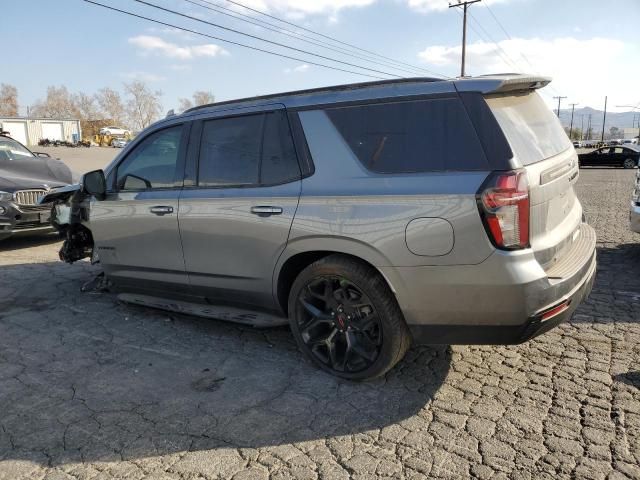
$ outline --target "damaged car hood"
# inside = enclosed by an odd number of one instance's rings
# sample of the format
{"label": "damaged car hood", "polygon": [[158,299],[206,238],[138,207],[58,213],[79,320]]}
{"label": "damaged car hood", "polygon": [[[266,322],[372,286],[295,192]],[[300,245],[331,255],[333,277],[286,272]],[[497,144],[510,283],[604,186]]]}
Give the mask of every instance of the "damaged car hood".
{"label": "damaged car hood", "polygon": [[56,159],[35,157],[16,160],[8,160],[0,162],[0,191],[13,192],[19,190],[57,187],[69,184],[73,182],[73,175],[71,170],[61,161]]}

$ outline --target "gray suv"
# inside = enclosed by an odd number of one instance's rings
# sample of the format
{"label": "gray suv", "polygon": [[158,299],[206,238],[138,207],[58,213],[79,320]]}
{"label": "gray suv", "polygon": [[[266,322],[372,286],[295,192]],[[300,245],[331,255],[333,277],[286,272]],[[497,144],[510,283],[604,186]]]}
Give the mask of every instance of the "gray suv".
{"label": "gray suv", "polygon": [[123,300],[143,305],[264,326],[288,322],[302,351],[322,369],[347,379],[368,379],[384,374],[402,358],[412,342],[432,344],[515,344],[531,338],[566,320],[590,292],[596,268],[594,230],[586,224],[574,188],[579,173],[576,153],[559,122],[536,92],[550,80],[513,74],[447,81],[423,78],[366,83],[280,94],[202,106],[162,120],[141,133],[105,170],[86,174],[81,185],[44,198],[58,201],[53,222],[67,237],[60,256],[70,262],[88,255],[100,261],[106,276]]}

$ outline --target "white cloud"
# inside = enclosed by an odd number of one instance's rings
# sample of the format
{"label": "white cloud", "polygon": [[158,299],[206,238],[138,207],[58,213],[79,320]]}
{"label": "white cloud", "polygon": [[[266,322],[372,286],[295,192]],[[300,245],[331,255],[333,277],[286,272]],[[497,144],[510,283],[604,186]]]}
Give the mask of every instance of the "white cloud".
{"label": "white cloud", "polygon": [[[636,98],[637,80],[640,75],[640,63],[627,61],[631,58],[636,58],[640,51],[636,45],[615,39],[597,37],[582,41],[571,36],[551,39],[529,38],[515,38],[498,42],[502,52],[494,43],[478,42],[467,44],[467,70],[469,75],[518,71],[553,77],[553,93],[545,89],[547,95],[557,95],[556,91],[571,97],[567,101],[580,102],[581,106],[601,107],[605,95],[609,95],[610,104],[624,103]],[[427,63],[436,67],[452,67],[455,72],[460,62],[461,50],[460,45],[452,46],[435,45],[427,48],[419,53],[419,57]],[[519,54],[526,56],[527,61]],[[618,72],[625,72],[621,76]]]}
{"label": "white cloud", "polygon": [[187,46],[182,46],[166,41],[159,37],[147,35],[141,35],[127,39],[129,43],[137,47],[144,53],[155,53],[164,56],[184,60],[188,60],[200,57],[215,57],[219,55],[228,55],[228,52],[218,45],[212,44],[206,44]]}
{"label": "white cloud", "polygon": [[310,66],[310,65],[306,64],[302,64],[292,68],[287,68],[283,71],[287,74],[296,73],[303,73],[309,70]]}
{"label": "white cloud", "polygon": [[134,72],[129,72],[121,73],[120,76],[125,79],[130,80],[137,80],[147,82],[159,82],[165,80],[165,77],[150,73],[146,72],[136,71],[132,71]]}
{"label": "white cloud", "polygon": [[245,0],[243,3],[251,7],[262,11],[284,13],[290,18],[295,18],[300,19],[310,15],[329,15],[335,19],[335,14],[339,11],[346,8],[363,7],[370,5],[378,0]]}
{"label": "white cloud", "polygon": [[[422,13],[426,13],[434,11],[443,11],[449,9],[449,1],[454,4],[455,0],[406,0],[407,5],[412,9],[418,11]],[[505,3],[511,0],[483,0],[483,3],[491,5],[497,3]]]}

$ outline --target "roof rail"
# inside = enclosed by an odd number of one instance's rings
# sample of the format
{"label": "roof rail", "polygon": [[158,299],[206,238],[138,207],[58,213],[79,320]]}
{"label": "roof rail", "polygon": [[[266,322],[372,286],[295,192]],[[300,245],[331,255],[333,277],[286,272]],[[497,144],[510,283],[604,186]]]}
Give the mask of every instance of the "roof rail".
{"label": "roof rail", "polygon": [[394,79],[338,85],[335,86],[323,87],[294,91],[263,95],[212,103],[193,107],[184,111],[183,113],[188,113],[211,107],[246,102],[259,101],[291,96],[325,92],[342,91],[395,84],[422,82],[430,82],[447,81],[447,79],[436,78],[432,77],[412,77],[406,78]]}

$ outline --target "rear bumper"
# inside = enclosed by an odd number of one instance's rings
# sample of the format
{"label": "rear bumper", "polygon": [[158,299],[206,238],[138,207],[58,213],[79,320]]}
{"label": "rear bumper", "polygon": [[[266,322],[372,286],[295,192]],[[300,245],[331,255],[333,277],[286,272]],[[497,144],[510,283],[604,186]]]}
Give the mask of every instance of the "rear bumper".
{"label": "rear bumper", "polygon": [[633,232],[640,233],[640,207],[633,202],[632,201],[630,211],[630,228]]}
{"label": "rear bumper", "polygon": [[570,302],[567,309],[547,320],[543,319],[544,310],[532,316],[520,325],[409,325],[415,344],[474,344],[507,345],[523,343],[550,330],[565,321],[570,319],[576,309],[589,295],[592,289],[595,278],[596,268],[596,259],[594,255],[590,263],[590,267],[586,276],[576,288],[557,302],[557,306],[567,301]]}
{"label": "rear bumper", "polygon": [[[482,264],[442,267],[380,268],[393,287],[415,343],[432,344],[510,344],[519,343],[545,332],[570,317],[580,303],[590,293],[596,269],[595,232],[586,224],[581,224],[580,232],[570,250],[555,266],[545,272],[531,250],[512,252],[496,252]],[[543,321],[542,315],[564,302],[569,302],[565,310]]]}

